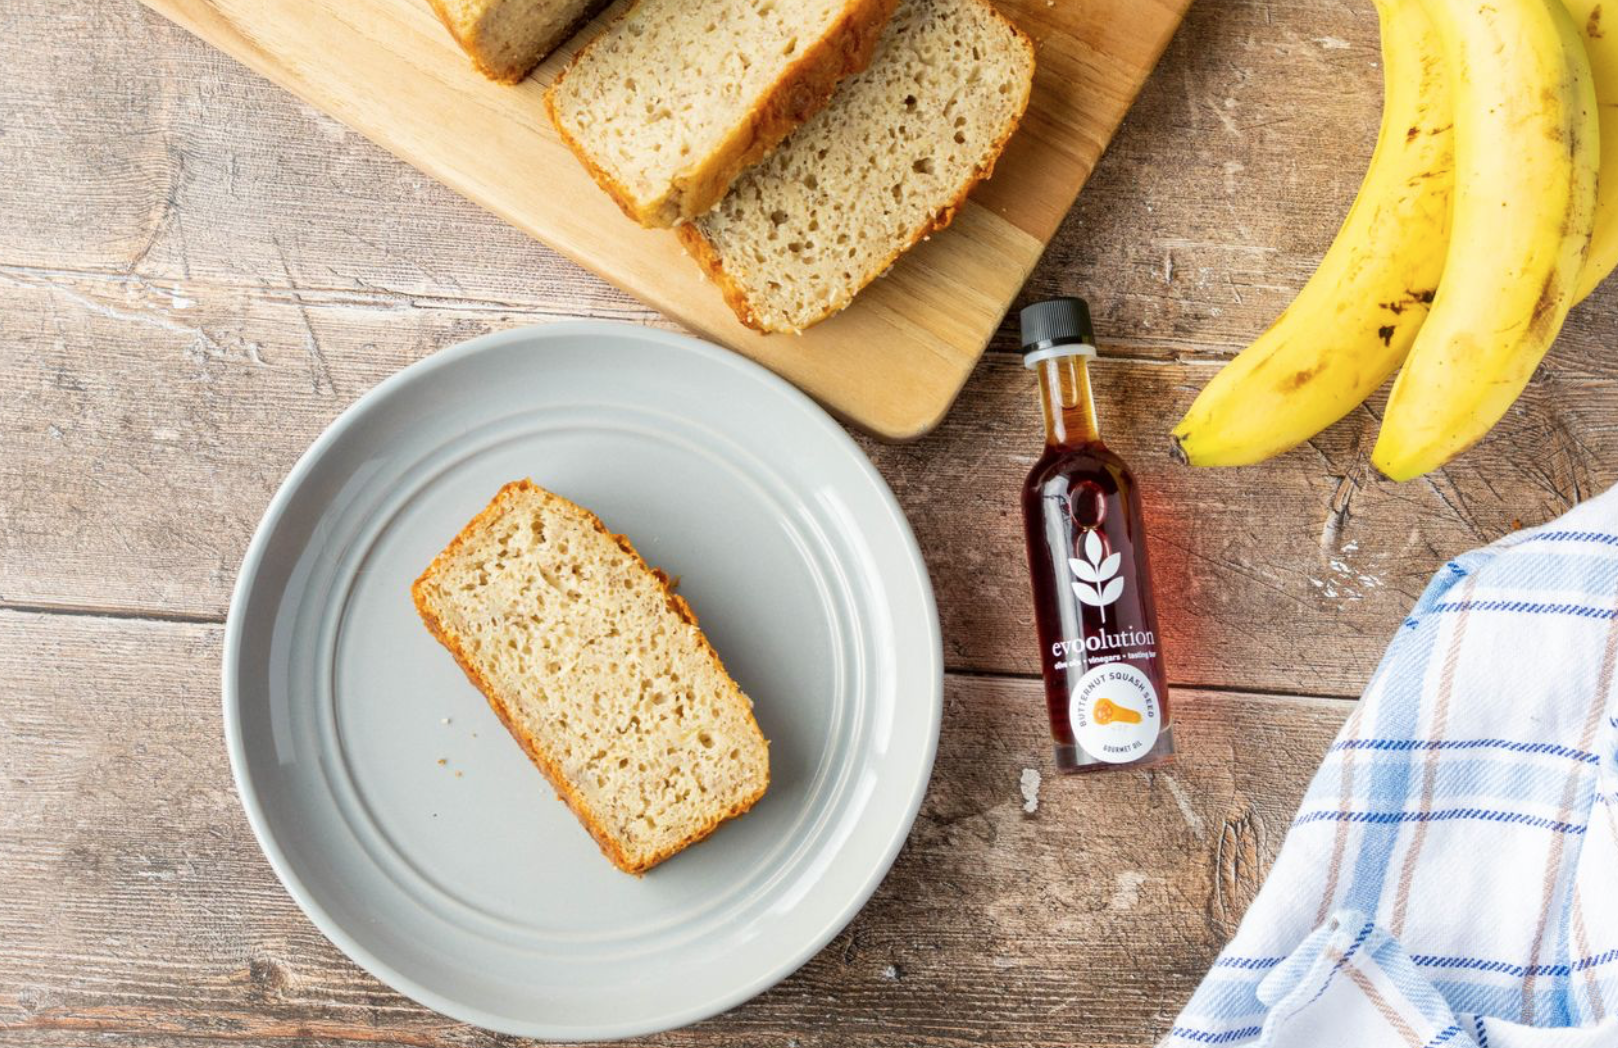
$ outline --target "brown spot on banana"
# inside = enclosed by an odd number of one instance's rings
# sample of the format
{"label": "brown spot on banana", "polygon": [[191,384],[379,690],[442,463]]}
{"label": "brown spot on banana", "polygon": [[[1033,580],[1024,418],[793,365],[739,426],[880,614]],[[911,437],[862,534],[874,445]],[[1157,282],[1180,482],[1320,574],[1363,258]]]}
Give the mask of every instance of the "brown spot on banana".
{"label": "brown spot on banana", "polygon": [[1326,365],[1323,361],[1310,368],[1297,372],[1288,378],[1282,387],[1284,392],[1295,392],[1305,386],[1325,369]]}
{"label": "brown spot on banana", "polygon": [[1566,289],[1554,273],[1544,284],[1533,309],[1528,329],[1529,336],[1536,341],[1547,340],[1554,335],[1551,329],[1559,320],[1559,307],[1566,295]]}
{"label": "brown spot on banana", "polygon": [[1415,305],[1430,305],[1434,297],[1434,290],[1417,290],[1406,292],[1406,298],[1390,302],[1379,303],[1380,307],[1388,311],[1395,317],[1401,316],[1405,309]]}

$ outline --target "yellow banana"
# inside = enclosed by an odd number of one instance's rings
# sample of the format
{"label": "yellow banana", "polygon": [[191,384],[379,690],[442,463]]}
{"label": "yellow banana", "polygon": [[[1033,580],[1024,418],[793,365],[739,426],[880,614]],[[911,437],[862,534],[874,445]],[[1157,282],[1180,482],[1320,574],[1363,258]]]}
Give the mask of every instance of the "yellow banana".
{"label": "yellow banana", "polygon": [[1514,402],[1562,325],[1586,256],[1594,216],[1599,135],[1590,66],[1572,20],[1558,0],[1423,0],[1452,71],[1455,113],[1456,184],[1450,245],[1438,294],[1393,388],[1371,462],[1389,478],[1403,481],[1435,469],[1482,437]]}
{"label": "yellow banana", "polygon": [[[1590,65],[1598,106],[1600,134],[1600,172],[1592,237],[1588,254],[1576,286],[1575,302],[1584,300],[1618,264],[1618,7],[1609,0],[1562,0],[1578,28]],[[1604,15],[1604,2],[1613,8],[1609,15]]]}
{"label": "yellow banana", "polygon": [[1384,66],[1384,109],[1377,145],[1357,199],[1315,274],[1270,328],[1212,378],[1173,433],[1177,456],[1194,465],[1221,466],[1259,462],[1301,443],[1343,417],[1379,387],[1404,358],[1427,312],[1442,271],[1448,242],[1453,182],[1452,88],[1439,41],[1418,0],[1377,0]]}

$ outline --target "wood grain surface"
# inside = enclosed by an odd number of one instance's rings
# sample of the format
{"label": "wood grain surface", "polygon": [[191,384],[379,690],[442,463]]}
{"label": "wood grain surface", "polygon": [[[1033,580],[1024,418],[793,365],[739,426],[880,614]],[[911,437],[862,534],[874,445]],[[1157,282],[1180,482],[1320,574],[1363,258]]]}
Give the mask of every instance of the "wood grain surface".
{"label": "wood grain surface", "polygon": [[[927,802],[898,864],[856,921],[799,974],[739,1011],[648,1042],[666,1045],[746,1045],[795,1041],[802,1046],[975,1043],[1056,1045],[1137,1043],[1188,994],[1209,954],[1228,935],[1284,832],[1308,775],[1350,707],[1338,701],[1178,691],[1175,709],[1185,759],[1171,769],[1047,783],[1030,813],[1019,786],[1023,769],[1047,766],[1049,744],[1038,684],[1032,681],[957,677],[949,683],[939,758]],[[44,1044],[106,1039],[148,1044],[188,1038],[370,1040],[407,1044],[492,1044],[500,1041],[398,998],[355,969],[302,918],[257,851],[229,780],[217,696],[220,626],[0,611],[0,673],[14,692],[0,711],[0,763],[7,777],[0,824],[0,1031]]]}
{"label": "wood grain surface", "polygon": [[516,87],[491,84],[472,70],[423,0],[350,0],[320,5],[298,0],[144,0],[147,4],[469,198],[706,337],[743,352],[790,379],[854,425],[889,439],[910,440],[934,428],[961,387],[1174,30],[1190,0],[1003,0],[1004,11],[1037,42],[1038,66],[1024,126],[1000,159],[992,185],[961,209],[948,236],[934,236],[901,259],[842,313],[799,336],[761,335],[742,326],[668,230],[643,230],[621,214],[569,153],[542,110],[541,92],[583,43],[630,1],[609,9]]}
{"label": "wood grain surface", "polygon": [[[201,1041],[482,1045],[502,1040],[431,1015],[350,966],[302,917],[259,855],[232,791],[218,732],[218,638],[226,597],[253,525],[296,456],[344,406],[398,367],[483,331],[579,315],[672,324],[130,0],[11,0],[0,52],[0,559],[0,1045],[174,1045]],[[1106,345],[1096,373],[1104,429],[1142,476],[1184,760],[1171,771],[1043,782],[1038,812],[1025,815],[1017,783],[1024,767],[1049,772],[1014,494],[1039,440],[1037,408],[1005,324],[942,427],[914,445],[865,444],[912,519],[938,590],[950,676],[941,756],[924,812],[894,872],[856,923],[799,974],[729,1015],[653,1041],[665,1045],[1081,1045],[1146,1047],[1159,1038],[1255,892],[1313,767],[1427,576],[1453,554],[1551,516],[1618,479],[1618,412],[1614,411],[1618,290],[1608,286],[1577,310],[1522,402],[1488,440],[1432,479],[1399,486],[1373,481],[1366,462],[1379,400],[1305,447],[1260,468],[1198,473],[1169,463],[1165,432],[1207,374],[1267,323],[1308,275],[1349,203],[1375,134],[1380,70],[1370,0],[1201,0],[1183,27],[1018,301],[1058,292],[1088,294]]]}

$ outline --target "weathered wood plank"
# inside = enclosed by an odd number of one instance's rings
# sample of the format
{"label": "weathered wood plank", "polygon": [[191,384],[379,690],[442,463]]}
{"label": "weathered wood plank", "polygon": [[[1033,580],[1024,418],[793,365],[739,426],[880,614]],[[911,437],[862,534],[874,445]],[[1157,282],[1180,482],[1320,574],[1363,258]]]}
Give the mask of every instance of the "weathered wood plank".
{"label": "weathered wood plank", "polygon": [[470,71],[434,16],[416,0],[350,0],[341,15],[291,0],[144,0],[169,18],[463,194],[701,334],[781,373],[862,430],[903,441],[930,431],[948,409],[1179,22],[1190,0],[1091,0],[1081,9],[1029,0],[1001,0],[1007,14],[1039,41],[1040,61],[1021,131],[999,162],[995,185],[962,204],[950,234],[909,251],[840,315],[791,339],[771,338],[745,329],[671,235],[645,231],[625,219],[578,165],[543,115],[540,91],[563,68],[580,36],[550,56],[522,84],[501,88]]}
{"label": "weathered wood plank", "polygon": [[[372,296],[382,305],[420,304],[650,318],[648,310],[132,1],[90,5],[13,0],[0,55],[10,75],[0,99],[0,125],[8,129],[0,190],[0,261],[43,267],[138,273],[156,281],[176,279]],[[1080,291],[1092,298],[1104,334],[1133,353],[1165,356],[1228,352],[1259,332],[1301,286],[1341,220],[1357,185],[1375,135],[1381,78],[1374,12],[1368,0],[1224,0],[1194,6],[1023,296]],[[1552,357],[1575,362],[1606,355],[1600,335],[1618,321],[1618,285],[1582,306]]]}
{"label": "weathered wood plank", "polygon": [[7,131],[0,166],[0,261],[37,267],[137,273],[155,280],[182,278],[234,286],[340,291],[388,305],[460,303],[470,309],[568,309],[575,313],[648,319],[654,312],[410,167],[134,0],[94,4],[12,0],[0,57],[9,74],[0,97],[0,123]]}
{"label": "weathered wood plank", "polygon": [[[248,538],[270,496],[296,458],[341,408],[398,367],[472,335],[536,319],[534,314],[452,308],[379,309],[341,294],[146,282],[0,266],[0,407],[9,421],[0,470],[0,602],[220,618]],[[1436,479],[1399,486],[1373,481],[1365,463],[1375,406],[1304,448],[1263,467],[1237,471],[1194,471],[1172,464],[1164,450],[1167,425],[1184,408],[1210,367],[1111,357],[1096,366],[1103,423],[1114,444],[1136,467],[1147,495],[1171,676],[1175,683],[1356,696],[1392,632],[1432,571],[1450,556],[1506,533],[1515,521],[1540,523],[1618,476],[1618,424],[1609,401],[1618,360],[1593,361],[1587,372],[1553,361],[1496,435]],[[865,445],[910,516],[936,581],[951,669],[1037,673],[1016,493],[1041,439],[1031,377],[1003,353],[980,368],[953,415],[933,438],[912,446]]]}
{"label": "weathered wood plank", "polygon": [[[1177,692],[1181,761],[1170,770],[1044,781],[1035,813],[1025,813],[1019,783],[1023,768],[1048,768],[1046,726],[1037,686],[1027,681],[952,676],[937,771],[919,821],[891,876],[852,926],[794,978],[730,1015],[650,1042],[670,1046],[782,1043],[817,1046],[994,1044],[1144,1046],[1163,1030],[1237,920],[1279,844],[1308,777],[1350,707],[1341,701]],[[217,626],[0,611],[0,678],[8,682],[0,729],[0,1038],[31,1043],[169,1044],[201,1037],[257,1042],[374,1040],[413,1045],[493,1045],[500,1039],[451,1023],[397,996],[352,966],[302,918],[257,851],[231,786],[220,731],[216,682],[221,630]],[[1258,861],[1234,880],[1220,875],[1219,855],[1239,841]]]}
{"label": "weathered wood plank", "polygon": [[[1024,299],[1075,293],[1090,296],[1100,332],[1129,353],[1183,359],[1228,354],[1256,337],[1290,302],[1315,268],[1351,205],[1374,145],[1380,112],[1382,67],[1375,10],[1369,0],[1226,0],[1196,4],[1024,291]],[[1610,356],[1611,332],[1618,327],[1618,281],[1612,281],[1574,311],[1550,358],[1577,371]]]}
{"label": "weathered wood plank", "polygon": [[1247,2],[1197,4],[1107,155],[1027,289],[1040,295],[1077,287],[1094,292],[1099,325],[1160,348],[1181,347],[1187,351],[1243,344],[1273,319],[1311,272],[1350,204],[1374,143],[1381,100],[1381,72],[1375,11],[1369,2]]}
{"label": "weathered wood plank", "polygon": [[[88,10],[37,0],[17,0],[24,8],[0,50],[14,75],[0,101],[13,169],[0,183],[0,261],[40,267],[138,273],[159,282],[171,279],[349,295],[385,308],[420,305],[650,319],[650,312],[494,218],[455,196],[130,0]],[[1368,3],[1234,1],[1196,6],[1022,297],[1077,290],[1091,296],[1108,340],[1132,354],[1177,357],[1229,353],[1267,324],[1302,283],[1346,210],[1374,135],[1380,72],[1373,12]],[[1618,319],[1617,284],[1581,306],[1551,358],[1578,369],[1607,356],[1604,334]],[[58,54],[62,39],[78,39],[94,56]]]}
{"label": "weathered wood plank", "polygon": [[[217,620],[251,528],[289,464],[340,408],[396,368],[467,336],[541,318],[584,315],[666,322],[130,1],[96,4],[12,0],[0,49],[0,377],[0,844],[0,1042],[46,1045],[173,1044],[208,1039],[479,1046],[499,1042],[405,1002],[354,969],[301,918],[255,849],[231,790],[217,733],[217,626],[7,612],[8,603]],[[1201,474],[1169,466],[1161,437],[1216,360],[1259,331],[1304,280],[1350,201],[1375,130],[1379,72],[1373,11],[1366,0],[1225,0],[1198,4],[1025,292],[1088,294],[1113,357],[1097,366],[1105,427],[1147,487],[1171,668],[1176,683],[1354,695],[1428,573],[1452,553],[1554,513],[1618,478],[1609,333],[1618,319],[1618,288],[1580,307],[1528,395],[1495,437],[1431,483],[1377,485],[1364,467],[1377,404],[1308,447],[1262,469]],[[1046,762],[1038,693],[1028,681],[952,676],[940,767],[921,819],[891,878],[852,927],[799,975],[742,1010],[656,1044],[1150,1044],[1183,1000],[1254,891],[1257,877],[1221,879],[1219,840],[1269,862],[1305,780],[1345,709],[1332,703],[1179,691],[1185,760],[1170,772],[1045,783],[1038,814],[1021,812],[1017,776]],[[936,580],[952,668],[1032,673],[1031,633],[1013,496],[1039,434],[1028,378],[1003,354],[983,366],[939,433],[913,448],[867,447],[910,513]]]}

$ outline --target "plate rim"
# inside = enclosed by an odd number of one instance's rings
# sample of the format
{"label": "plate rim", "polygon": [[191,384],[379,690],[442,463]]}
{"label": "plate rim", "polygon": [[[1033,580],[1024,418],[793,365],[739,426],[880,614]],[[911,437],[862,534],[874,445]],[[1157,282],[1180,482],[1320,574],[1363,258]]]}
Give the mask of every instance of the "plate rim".
{"label": "plate rim", "polygon": [[[887,875],[910,834],[932,779],[942,723],[944,678],[941,627],[932,582],[911,525],[888,484],[848,432],[828,412],[793,384],[756,362],[693,336],[622,321],[571,320],[504,328],[446,347],[391,373],[344,408],[299,457],[280,482],[259,521],[238,568],[225,620],[220,673],[224,733],[233,784],[257,844],[282,886],[314,926],[353,963],[400,994],[452,1019],[501,1033],[544,1040],[606,1040],[642,1037],[683,1027],[726,1012],[780,983],[815,956],[860,913]],[[296,873],[267,820],[259,795],[249,776],[237,685],[247,598],[261,570],[269,541],[288,511],[295,493],[318,463],[351,428],[356,418],[397,389],[469,357],[517,342],[551,342],[582,337],[637,338],[718,363],[786,397],[872,485],[883,508],[897,527],[909,558],[904,565],[916,576],[926,613],[927,733],[924,749],[924,770],[903,806],[904,818],[884,847],[880,860],[835,916],[783,962],[720,995],[653,1020],[581,1027],[510,1019],[448,997],[402,973],[356,940],[320,905]]]}

